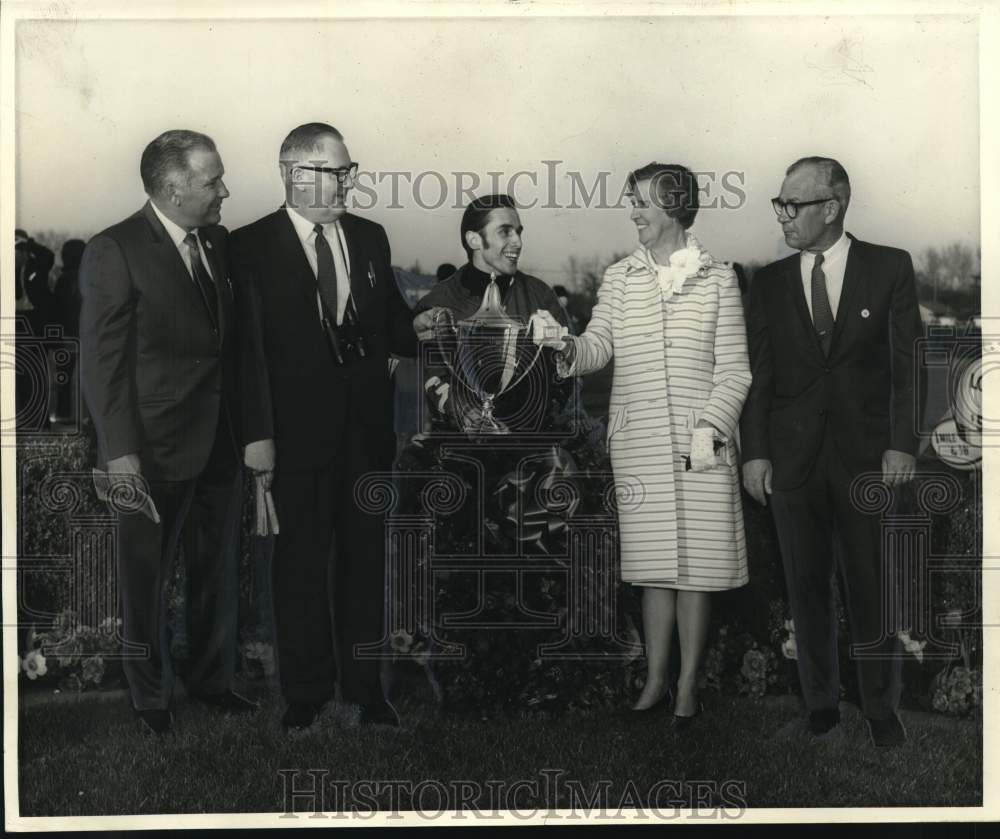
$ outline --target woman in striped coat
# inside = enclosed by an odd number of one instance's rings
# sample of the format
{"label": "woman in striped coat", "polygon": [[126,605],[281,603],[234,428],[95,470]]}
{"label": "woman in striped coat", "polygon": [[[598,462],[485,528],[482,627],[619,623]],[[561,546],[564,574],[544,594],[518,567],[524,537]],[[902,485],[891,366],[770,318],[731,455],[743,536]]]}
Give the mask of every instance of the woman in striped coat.
{"label": "woman in striped coat", "polygon": [[569,340],[561,356],[564,375],[579,375],[600,369],[614,356],[615,366],[609,413],[608,442],[617,488],[623,580],[643,587],[642,604],[648,672],[645,686],[632,713],[669,707],[668,660],[674,624],[678,625],[681,659],[673,724],[682,729],[698,714],[697,671],[708,633],[710,592],[746,585],[748,575],[735,439],[738,421],[751,382],[743,311],[736,276],[728,264],[715,260],[688,231],[698,210],[698,185],[693,173],[681,165],[649,164],[629,175],[629,189],[640,246],[629,256],[607,268],[590,323],[582,336]]}

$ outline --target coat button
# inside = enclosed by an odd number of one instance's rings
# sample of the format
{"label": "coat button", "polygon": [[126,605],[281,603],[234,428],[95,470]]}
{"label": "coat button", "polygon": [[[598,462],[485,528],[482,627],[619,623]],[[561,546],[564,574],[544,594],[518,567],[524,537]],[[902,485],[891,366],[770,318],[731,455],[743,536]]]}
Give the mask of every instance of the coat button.
{"label": "coat button", "polygon": [[672,340],[668,339],[667,341],[666,339],[665,346],[667,347],[671,347],[673,343]]}

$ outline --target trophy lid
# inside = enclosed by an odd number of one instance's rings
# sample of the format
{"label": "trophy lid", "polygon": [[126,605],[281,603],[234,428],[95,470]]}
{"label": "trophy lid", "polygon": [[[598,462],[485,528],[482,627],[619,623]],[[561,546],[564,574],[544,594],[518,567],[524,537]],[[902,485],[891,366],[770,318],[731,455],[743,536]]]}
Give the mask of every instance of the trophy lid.
{"label": "trophy lid", "polygon": [[520,329],[525,326],[522,322],[509,316],[502,303],[499,288],[496,282],[496,272],[491,272],[491,278],[484,294],[483,300],[478,310],[466,319],[459,321],[459,325]]}

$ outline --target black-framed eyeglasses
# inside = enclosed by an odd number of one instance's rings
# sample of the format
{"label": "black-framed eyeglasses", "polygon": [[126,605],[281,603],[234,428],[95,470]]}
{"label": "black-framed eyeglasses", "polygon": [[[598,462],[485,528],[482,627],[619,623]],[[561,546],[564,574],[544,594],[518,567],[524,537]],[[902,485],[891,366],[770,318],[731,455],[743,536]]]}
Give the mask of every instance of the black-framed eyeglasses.
{"label": "black-framed eyeglasses", "polygon": [[359,165],[357,162],[352,162],[349,166],[337,168],[317,166],[299,165],[295,168],[312,171],[335,176],[341,185],[345,184],[348,178],[354,180],[357,176]]}
{"label": "black-framed eyeglasses", "polygon": [[792,219],[796,218],[800,207],[809,206],[824,203],[831,200],[837,200],[835,196],[830,196],[825,198],[817,199],[806,201],[784,201],[778,197],[772,198],[771,203],[775,213],[779,218],[783,211],[788,218]]}

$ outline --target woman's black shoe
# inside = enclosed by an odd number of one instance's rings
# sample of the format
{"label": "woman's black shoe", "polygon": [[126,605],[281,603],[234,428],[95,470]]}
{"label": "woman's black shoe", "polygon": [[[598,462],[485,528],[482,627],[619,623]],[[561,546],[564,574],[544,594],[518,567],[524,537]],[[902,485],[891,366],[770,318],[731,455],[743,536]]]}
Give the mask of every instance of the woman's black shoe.
{"label": "woman's black shoe", "polygon": [[671,722],[671,726],[672,730],[679,733],[686,731],[701,714],[704,709],[703,703],[699,700],[698,708],[694,714],[690,715],[679,715],[675,713],[672,717]]}
{"label": "woman's black shoe", "polygon": [[633,719],[645,718],[668,710],[672,707],[673,701],[673,696],[672,691],[668,690],[664,694],[659,700],[646,708],[638,709],[630,709],[626,713],[626,718]]}

